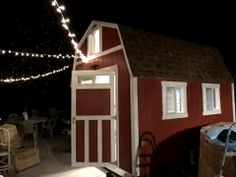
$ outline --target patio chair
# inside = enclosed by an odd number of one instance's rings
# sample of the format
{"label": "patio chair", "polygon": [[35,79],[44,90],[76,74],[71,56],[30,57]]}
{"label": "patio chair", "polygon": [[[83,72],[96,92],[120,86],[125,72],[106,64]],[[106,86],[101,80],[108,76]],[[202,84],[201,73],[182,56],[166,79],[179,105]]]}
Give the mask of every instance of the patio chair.
{"label": "patio chair", "polygon": [[14,172],[14,170],[17,172],[33,166],[39,163],[40,161],[39,152],[39,148],[32,144],[36,144],[37,143],[31,143],[31,144],[22,142],[20,138],[15,125],[9,124],[5,124],[0,126],[0,151],[0,159],[1,157],[0,164],[0,174],[2,174],[6,176],[10,176],[11,172]]}
{"label": "patio chair", "polygon": [[25,141],[31,143],[35,146],[33,147],[37,147],[38,143],[37,132],[37,123],[33,120],[23,120],[25,121],[21,121],[22,131],[22,140],[27,140]]}
{"label": "patio chair", "polygon": [[49,119],[45,122],[43,122],[42,126],[41,135],[42,138],[43,133],[45,130],[49,132],[49,135],[52,140],[54,137],[55,128],[57,124],[58,118],[58,114],[56,109],[54,108],[49,108]]}
{"label": "patio chair", "polygon": [[0,137],[1,135],[0,142],[0,174],[5,175],[6,175],[10,172],[8,172],[11,164],[11,151],[10,153],[11,148],[10,137],[10,133],[8,129],[4,128],[1,128],[0,126]]}

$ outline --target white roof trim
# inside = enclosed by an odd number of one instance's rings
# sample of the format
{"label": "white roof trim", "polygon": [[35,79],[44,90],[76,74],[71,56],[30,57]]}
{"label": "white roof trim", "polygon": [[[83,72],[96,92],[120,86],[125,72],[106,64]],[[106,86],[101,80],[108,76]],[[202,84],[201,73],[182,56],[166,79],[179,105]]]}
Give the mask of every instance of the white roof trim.
{"label": "white roof trim", "polygon": [[[118,24],[114,23],[105,22],[101,21],[92,21],[82,37],[78,44],[78,47],[79,49],[89,34],[91,30],[92,30],[94,25],[97,25],[102,27],[103,26],[117,29],[118,33],[121,43],[121,45],[123,49],[125,59],[128,69],[130,76],[133,76],[130,65],[128,61],[128,59],[125,49],[121,34],[119,28]],[[75,62],[74,64],[76,64]]]}
{"label": "white roof trim", "polygon": [[133,76],[130,65],[128,59],[127,55],[123,41],[120,31],[119,27],[118,26],[117,24],[117,28],[118,34],[120,39],[124,54],[125,59],[128,69],[130,76],[130,77],[134,77]]}

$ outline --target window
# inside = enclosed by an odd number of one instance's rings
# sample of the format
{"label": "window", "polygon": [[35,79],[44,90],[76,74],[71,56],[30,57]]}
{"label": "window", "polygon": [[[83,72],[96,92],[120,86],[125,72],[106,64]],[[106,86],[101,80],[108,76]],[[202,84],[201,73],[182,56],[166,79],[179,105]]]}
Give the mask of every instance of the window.
{"label": "window", "polygon": [[220,84],[202,84],[203,100],[203,115],[219,114],[221,113],[220,96]]}
{"label": "window", "polygon": [[183,82],[171,82],[163,81],[162,84],[162,100],[163,114],[162,118],[163,120],[167,119],[171,119],[188,117],[187,110],[187,100],[186,91],[187,83]]}
{"label": "window", "polygon": [[82,85],[100,84],[110,84],[110,75],[93,75],[89,76],[85,75],[87,76],[79,76],[78,79],[78,83]]}
{"label": "window", "polygon": [[91,33],[90,34],[88,37],[88,55],[92,55],[100,52],[101,50],[101,29],[99,28],[95,30]]}

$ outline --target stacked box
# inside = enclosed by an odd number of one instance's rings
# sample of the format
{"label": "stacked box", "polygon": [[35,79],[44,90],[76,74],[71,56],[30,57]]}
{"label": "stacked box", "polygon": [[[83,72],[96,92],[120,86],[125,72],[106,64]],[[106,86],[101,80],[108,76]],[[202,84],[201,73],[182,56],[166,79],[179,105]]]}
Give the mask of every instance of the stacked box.
{"label": "stacked box", "polygon": [[18,172],[33,166],[39,163],[40,161],[39,153],[39,149],[37,148],[30,148],[24,147],[26,148],[16,149],[14,152],[12,156],[12,162],[15,168],[16,172]]}

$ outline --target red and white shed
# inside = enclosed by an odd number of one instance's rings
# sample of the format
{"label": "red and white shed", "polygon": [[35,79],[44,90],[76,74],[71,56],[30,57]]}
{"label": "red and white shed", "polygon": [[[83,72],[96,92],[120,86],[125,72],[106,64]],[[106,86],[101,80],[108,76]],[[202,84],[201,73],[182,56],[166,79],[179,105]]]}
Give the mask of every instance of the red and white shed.
{"label": "red and white shed", "polygon": [[191,142],[199,142],[198,137],[193,137],[190,130],[215,122],[234,121],[235,109],[233,80],[225,65],[223,60],[217,49],[210,47],[174,38],[116,24],[97,21],[92,22],[78,44],[79,48],[87,58],[87,60],[75,59],[72,74],[71,86],[72,104],[72,166],[116,166],[136,175],[150,173],[154,169],[169,163],[176,162],[182,157],[187,145]]}

